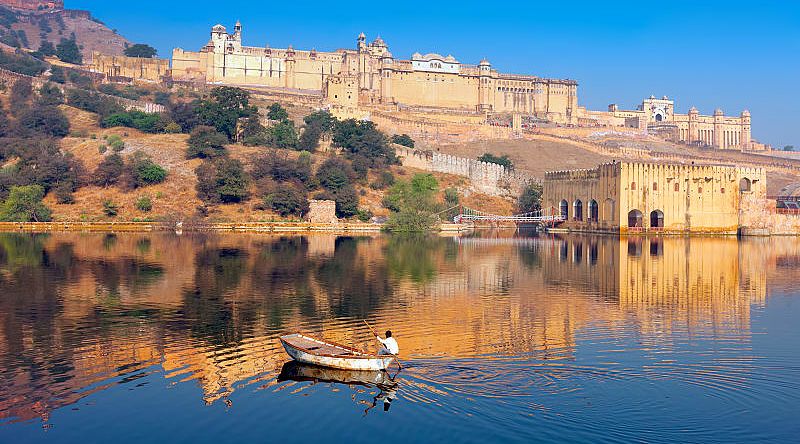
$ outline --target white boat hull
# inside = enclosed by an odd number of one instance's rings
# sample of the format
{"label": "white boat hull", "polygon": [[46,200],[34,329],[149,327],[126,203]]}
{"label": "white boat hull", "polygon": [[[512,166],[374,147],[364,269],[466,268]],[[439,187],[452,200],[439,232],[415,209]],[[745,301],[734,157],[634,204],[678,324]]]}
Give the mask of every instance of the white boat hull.
{"label": "white boat hull", "polygon": [[293,359],[301,363],[309,364],[347,370],[386,370],[395,358],[391,356],[367,355],[350,355],[340,357],[316,354],[308,352],[293,346],[289,342],[282,340],[282,343],[288,355]]}

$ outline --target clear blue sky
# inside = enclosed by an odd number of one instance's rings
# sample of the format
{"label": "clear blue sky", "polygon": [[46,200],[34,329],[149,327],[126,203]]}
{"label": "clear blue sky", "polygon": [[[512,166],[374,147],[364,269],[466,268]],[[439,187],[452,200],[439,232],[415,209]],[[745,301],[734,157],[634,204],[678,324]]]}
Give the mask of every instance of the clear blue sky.
{"label": "clear blue sky", "polygon": [[[326,50],[354,46],[357,33],[364,31],[370,40],[379,34],[388,44],[395,57],[408,58],[414,51],[451,54],[464,63],[475,63],[486,56],[500,71],[576,79],[579,83],[579,104],[602,111],[612,102],[629,109],[649,95],[674,97],[679,113],[694,105],[705,115],[720,107],[728,114],[737,115],[747,107],[753,114],[753,137],[779,147],[790,144],[800,147],[800,2],[793,1],[604,1],[447,1],[433,2],[313,1],[174,0],[123,2],[103,0],[66,0],[68,9],[86,9],[134,42],[147,43],[157,48],[161,57],[169,57],[173,47],[196,50],[207,42],[211,26],[219,22],[231,28],[237,19],[242,20],[245,45],[283,47],[292,44],[295,48]],[[347,6],[332,8],[336,3]]]}

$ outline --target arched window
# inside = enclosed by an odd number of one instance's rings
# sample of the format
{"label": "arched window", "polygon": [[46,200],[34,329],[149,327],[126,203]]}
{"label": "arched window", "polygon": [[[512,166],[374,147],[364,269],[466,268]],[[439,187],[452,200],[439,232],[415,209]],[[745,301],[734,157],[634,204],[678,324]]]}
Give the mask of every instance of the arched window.
{"label": "arched window", "polygon": [[643,216],[642,212],[637,209],[633,209],[628,214],[628,228],[643,228]]}
{"label": "arched window", "polygon": [[566,200],[562,200],[560,203],[560,214],[562,219],[567,220],[568,218],[568,208],[569,204]]}
{"label": "arched window", "polygon": [[675,182],[674,186],[674,190],[675,192],[679,192],[680,190],[680,186],[679,182]]}
{"label": "arched window", "polygon": [[740,181],[740,192],[750,192],[751,190],[752,183],[751,182],[748,178],[742,178]]}
{"label": "arched window", "polygon": [[664,228],[664,213],[660,210],[654,210],[650,215],[650,228]]}
{"label": "arched window", "polygon": [[593,198],[588,205],[588,221],[596,223],[599,221],[599,207],[597,202]]}
{"label": "arched window", "polygon": [[573,205],[573,219],[576,221],[583,221],[583,205],[581,200],[576,200]]}
{"label": "arched window", "polygon": [[630,188],[632,190],[636,190],[636,182],[632,182]]}

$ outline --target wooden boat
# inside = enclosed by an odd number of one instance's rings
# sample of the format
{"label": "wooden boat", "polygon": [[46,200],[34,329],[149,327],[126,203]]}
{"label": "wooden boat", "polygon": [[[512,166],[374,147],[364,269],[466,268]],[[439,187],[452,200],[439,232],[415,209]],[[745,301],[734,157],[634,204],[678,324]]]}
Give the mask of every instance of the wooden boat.
{"label": "wooden boat", "polygon": [[302,363],[347,370],[385,370],[395,358],[390,355],[378,355],[370,354],[354,348],[298,333],[281,336],[280,341],[291,358]]}
{"label": "wooden boat", "polygon": [[278,382],[291,381],[322,383],[335,383],[349,385],[357,385],[369,387],[382,386],[390,387],[397,385],[389,376],[387,372],[378,370],[345,370],[300,363],[297,361],[289,361],[284,364],[278,377]]}

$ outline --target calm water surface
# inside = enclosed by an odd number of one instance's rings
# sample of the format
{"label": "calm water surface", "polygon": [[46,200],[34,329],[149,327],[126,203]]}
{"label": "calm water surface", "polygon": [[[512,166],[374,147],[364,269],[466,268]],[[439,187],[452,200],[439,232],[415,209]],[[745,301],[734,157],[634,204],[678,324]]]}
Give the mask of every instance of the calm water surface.
{"label": "calm water surface", "polygon": [[[165,234],[0,234],[0,442],[359,442],[588,442],[609,441],[691,442],[796,441],[800,433],[800,240],[707,238],[634,239],[578,236],[545,237],[487,233],[482,238],[434,238]],[[376,344],[361,320],[367,319],[380,331],[391,328],[400,342],[403,369],[392,382],[381,375],[326,371],[288,364],[277,337],[297,329],[372,350]]]}

